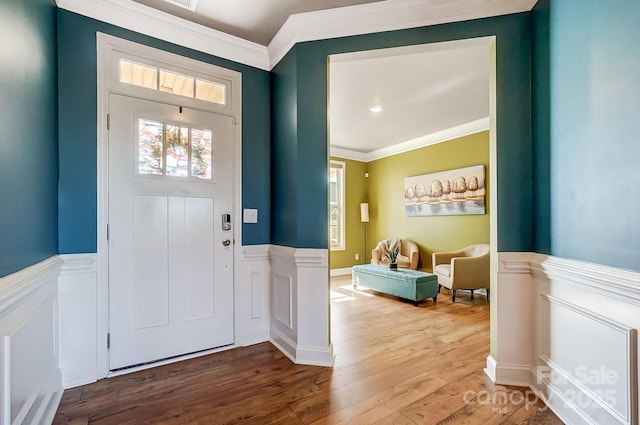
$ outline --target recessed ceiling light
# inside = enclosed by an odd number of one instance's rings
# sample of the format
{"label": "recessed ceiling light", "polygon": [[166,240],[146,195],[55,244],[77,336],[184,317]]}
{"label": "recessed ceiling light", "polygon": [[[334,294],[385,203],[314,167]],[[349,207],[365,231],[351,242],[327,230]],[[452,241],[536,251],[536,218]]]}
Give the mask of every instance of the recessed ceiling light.
{"label": "recessed ceiling light", "polygon": [[381,112],[383,109],[381,105],[375,105],[371,107],[370,106],[369,110],[374,113]]}
{"label": "recessed ceiling light", "polygon": [[193,11],[196,9],[198,0],[163,0],[167,2],[186,9]]}

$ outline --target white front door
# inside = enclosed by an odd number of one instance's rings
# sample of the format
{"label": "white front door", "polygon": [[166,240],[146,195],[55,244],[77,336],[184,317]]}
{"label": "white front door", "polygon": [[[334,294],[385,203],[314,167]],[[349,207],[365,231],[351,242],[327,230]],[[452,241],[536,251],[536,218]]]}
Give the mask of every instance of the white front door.
{"label": "white front door", "polygon": [[234,124],[230,117],[112,94],[109,98],[110,127],[109,134],[109,265],[110,371],[234,343],[233,310],[233,230],[229,228],[233,202]]}

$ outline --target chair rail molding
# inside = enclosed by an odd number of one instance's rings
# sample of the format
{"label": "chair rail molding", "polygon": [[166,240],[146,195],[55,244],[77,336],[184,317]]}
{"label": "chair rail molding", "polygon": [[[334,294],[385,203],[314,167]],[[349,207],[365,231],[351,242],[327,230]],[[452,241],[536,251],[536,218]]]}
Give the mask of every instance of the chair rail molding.
{"label": "chair rail molding", "polygon": [[566,424],[637,425],[639,416],[638,393],[638,329],[640,325],[640,273],[603,265],[534,253],[510,253],[498,253],[498,343],[497,358],[488,357],[486,372],[496,383],[529,386]]}
{"label": "chair rail molding", "polygon": [[62,265],[62,260],[55,256],[0,279],[0,424],[29,424],[38,425],[52,422],[63,392],[62,382],[58,358],[58,333],[57,320],[58,300],[57,281]]}

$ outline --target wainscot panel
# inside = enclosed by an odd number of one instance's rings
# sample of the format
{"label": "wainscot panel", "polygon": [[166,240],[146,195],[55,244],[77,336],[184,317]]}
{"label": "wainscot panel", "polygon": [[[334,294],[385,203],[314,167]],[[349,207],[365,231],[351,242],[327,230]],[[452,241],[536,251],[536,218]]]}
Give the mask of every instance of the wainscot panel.
{"label": "wainscot panel", "polygon": [[331,366],[333,362],[333,351],[329,336],[329,313],[325,303],[320,303],[316,300],[329,300],[328,253],[326,249],[301,249],[279,246],[272,246],[269,252],[271,261],[271,342],[295,363],[324,366]]}
{"label": "wainscot panel", "polygon": [[[585,262],[529,253],[500,253],[500,271],[498,275],[498,294],[501,304],[510,306],[500,310],[498,337],[515,339],[501,339],[497,359],[488,358],[487,372],[496,382],[505,384],[515,380],[530,387],[567,424],[638,425],[638,353],[637,330],[640,326],[640,273]],[[530,339],[531,352],[517,347],[524,339]],[[519,335],[515,336],[515,328],[508,323],[518,323]],[[529,371],[529,382],[522,382],[525,371]],[[519,291],[510,291],[511,287],[516,280]]]}
{"label": "wainscot panel", "polygon": [[[98,348],[97,325],[97,281],[96,254],[68,254],[59,256],[63,262],[62,271],[58,281],[59,301],[59,320],[58,324],[60,337],[60,366],[62,374],[62,380],[64,388],[70,388],[97,381],[98,376],[97,367],[97,352]],[[106,350],[106,339],[103,343]]]}
{"label": "wainscot panel", "polygon": [[269,340],[269,329],[270,325],[269,316],[269,286],[270,278],[269,245],[242,246],[242,254],[236,265],[236,344],[246,346]]}
{"label": "wainscot panel", "polygon": [[0,386],[1,390],[0,405],[0,424],[5,425],[31,424],[36,425],[51,423],[63,391],[58,359],[58,334],[57,321],[58,299],[57,284],[62,261],[56,256],[0,279]]}

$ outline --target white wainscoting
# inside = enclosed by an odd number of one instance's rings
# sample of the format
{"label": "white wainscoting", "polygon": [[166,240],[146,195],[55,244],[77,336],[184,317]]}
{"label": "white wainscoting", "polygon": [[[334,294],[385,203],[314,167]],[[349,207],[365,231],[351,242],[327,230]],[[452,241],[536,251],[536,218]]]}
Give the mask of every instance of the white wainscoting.
{"label": "white wainscoting", "polygon": [[637,330],[640,326],[640,273],[578,261],[530,253],[500,253],[498,280],[498,350],[496,359],[488,358],[487,371],[498,383],[507,384],[513,383],[530,386],[566,424],[638,425],[638,363],[639,359]]}
{"label": "white wainscoting", "polygon": [[256,245],[254,246],[243,246],[240,260],[236,262],[236,290],[235,294],[236,306],[236,345],[245,346],[267,341],[269,340],[270,316],[269,297],[270,278],[269,245]]}
{"label": "white wainscoting", "polygon": [[324,366],[331,366],[333,362],[333,351],[329,336],[329,287],[328,254],[326,249],[299,249],[273,245],[269,251],[271,262],[271,342],[295,363]]}
{"label": "white wainscoting", "polygon": [[[99,309],[96,254],[74,254],[59,256],[64,261],[59,281],[59,302],[60,364],[64,388],[70,388],[93,382],[106,376],[98,366],[98,357],[107,352],[106,338],[99,336],[98,327],[99,311],[107,311],[105,306]],[[235,269],[235,345],[249,345],[270,340],[269,299],[270,266],[269,261],[269,245],[241,246]]]}
{"label": "white wainscoting", "polygon": [[58,360],[58,331],[57,324],[58,306],[57,283],[62,261],[56,256],[0,279],[0,425],[32,424],[37,425],[51,423],[63,391]]}
{"label": "white wainscoting", "polygon": [[99,342],[103,344],[100,348],[106,351],[106,339],[98,342],[97,325],[97,281],[96,254],[69,254],[60,256],[63,262],[62,270],[58,283],[59,303],[60,366],[62,374],[62,380],[64,388],[70,388],[94,382],[98,379],[97,359]]}

